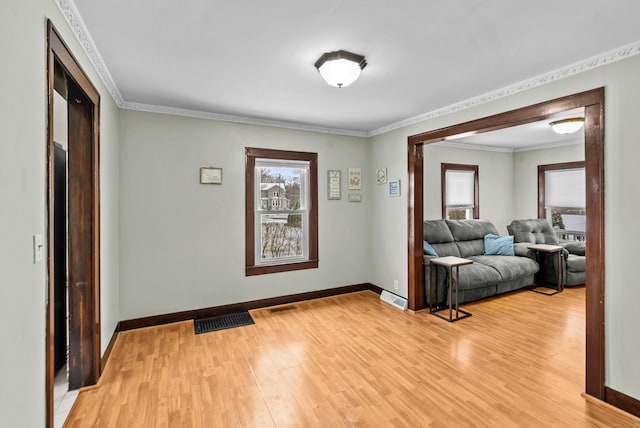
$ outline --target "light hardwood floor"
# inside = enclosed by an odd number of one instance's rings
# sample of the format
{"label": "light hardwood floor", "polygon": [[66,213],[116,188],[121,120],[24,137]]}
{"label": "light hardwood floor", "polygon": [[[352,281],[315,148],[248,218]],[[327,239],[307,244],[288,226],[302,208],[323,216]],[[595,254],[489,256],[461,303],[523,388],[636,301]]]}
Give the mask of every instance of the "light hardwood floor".
{"label": "light hardwood floor", "polygon": [[584,371],[584,288],[570,288],[552,297],[524,291],[462,306],[474,315],[453,325],[424,312],[402,312],[380,301],[376,293],[364,292],[252,311],[256,325],[198,335],[194,334],[192,321],[125,332],[120,335],[98,386],[82,391],[67,421],[66,427],[346,427],[640,427],[640,419],[583,397]]}

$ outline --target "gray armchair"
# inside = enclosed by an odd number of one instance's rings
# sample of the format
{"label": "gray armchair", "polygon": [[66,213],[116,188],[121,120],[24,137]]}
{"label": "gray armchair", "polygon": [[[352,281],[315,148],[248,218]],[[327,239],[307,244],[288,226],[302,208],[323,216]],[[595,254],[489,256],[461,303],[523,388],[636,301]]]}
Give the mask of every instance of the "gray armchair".
{"label": "gray armchair", "polygon": [[[576,242],[560,243],[554,230],[546,219],[528,219],[524,220],[514,220],[507,227],[509,234],[513,235],[516,249],[516,253],[521,255],[525,252],[528,245],[535,244],[542,244],[559,245],[565,248],[563,256],[564,264],[564,286],[581,285],[585,283],[586,258],[585,251],[585,242]],[[540,272],[544,281],[553,284],[557,283],[557,278],[551,254],[542,254]]]}

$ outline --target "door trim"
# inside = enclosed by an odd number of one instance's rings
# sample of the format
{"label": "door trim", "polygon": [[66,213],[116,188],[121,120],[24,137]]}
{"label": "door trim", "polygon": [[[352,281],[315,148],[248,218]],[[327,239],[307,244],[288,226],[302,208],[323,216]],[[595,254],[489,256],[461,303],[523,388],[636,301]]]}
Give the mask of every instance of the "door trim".
{"label": "door trim", "polygon": [[409,309],[418,310],[425,307],[423,260],[423,210],[424,196],[423,145],[440,141],[447,137],[464,133],[475,133],[495,130],[546,119],[552,114],[580,107],[585,107],[585,155],[586,203],[588,207],[586,253],[590,260],[586,270],[586,393],[600,399],[604,399],[605,363],[604,299],[605,295],[604,206],[604,114],[605,91],[603,87],[479,119],[415,135],[408,137],[408,284]]}
{"label": "door trim", "polygon": [[[91,272],[86,289],[88,296],[87,312],[79,315],[79,323],[85,334],[80,345],[84,349],[81,364],[86,368],[82,386],[96,383],[100,375],[100,216],[99,155],[99,123],[100,95],[51,22],[47,19],[47,71],[48,109],[46,173],[47,179],[47,283],[45,373],[46,427],[52,427],[54,414],[53,403],[54,361],[54,332],[53,328],[54,302],[54,243],[53,228],[54,176],[53,106],[54,92],[54,79],[56,62],[62,66],[68,79],[81,90],[86,98],[91,104],[90,118],[83,123],[90,131],[88,141],[91,158],[90,165],[86,165],[86,171],[83,177],[91,183],[90,190],[91,209],[83,215],[82,221],[90,226],[85,230],[92,250],[90,265]],[[69,301],[69,308],[77,302]],[[75,196],[69,194],[70,199]]]}

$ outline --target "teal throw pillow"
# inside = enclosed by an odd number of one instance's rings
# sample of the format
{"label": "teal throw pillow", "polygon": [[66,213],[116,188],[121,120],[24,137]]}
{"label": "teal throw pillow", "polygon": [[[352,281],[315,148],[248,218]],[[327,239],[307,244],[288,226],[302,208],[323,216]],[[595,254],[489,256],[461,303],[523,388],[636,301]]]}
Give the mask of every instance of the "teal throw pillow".
{"label": "teal throw pillow", "polygon": [[425,240],[424,242],[423,240],[423,246],[424,254],[430,255],[433,256],[438,257],[438,255],[432,246]]}
{"label": "teal throw pillow", "polygon": [[485,255],[491,255],[514,256],[514,236],[501,236],[490,234],[484,235],[484,241]]}

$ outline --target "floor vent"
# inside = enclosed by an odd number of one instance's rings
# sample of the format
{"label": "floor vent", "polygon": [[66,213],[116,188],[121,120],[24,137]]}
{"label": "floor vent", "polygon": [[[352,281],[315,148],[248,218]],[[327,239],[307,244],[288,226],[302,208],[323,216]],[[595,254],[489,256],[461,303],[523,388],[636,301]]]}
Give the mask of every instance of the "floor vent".
{"label": "floor vent", "polygon": [[242,312],[238,313],[235,313],[217,316],[209,318],[194,320],[195,334],[205,333],[220,330],[243,326],[255,324],[254,320],[248,312]]}
{"label": "floor vent", "polygon": [[383,290],[380,297],[381,300],[394,306],[403,311],[407,309],[407,299],[401,297],[387,291]]}

